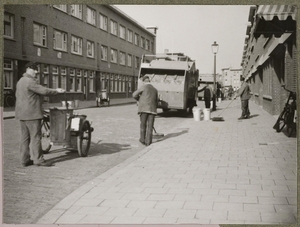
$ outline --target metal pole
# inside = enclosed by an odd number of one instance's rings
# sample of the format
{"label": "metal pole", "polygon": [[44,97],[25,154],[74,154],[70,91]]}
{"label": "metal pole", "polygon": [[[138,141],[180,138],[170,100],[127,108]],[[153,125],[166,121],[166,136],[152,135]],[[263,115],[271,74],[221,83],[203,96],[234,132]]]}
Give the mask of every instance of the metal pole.
{"label": "metal pole", "polygon": [[213,102],[213,106],[212,110],[215,111],[216,111],[216,52],[214,55],[214,87]]}

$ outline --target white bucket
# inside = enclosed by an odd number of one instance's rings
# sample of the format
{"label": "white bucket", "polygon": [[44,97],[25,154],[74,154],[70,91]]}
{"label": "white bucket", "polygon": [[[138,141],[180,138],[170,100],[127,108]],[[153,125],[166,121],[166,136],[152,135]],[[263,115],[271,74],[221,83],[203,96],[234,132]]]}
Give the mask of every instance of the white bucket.
{"label": "white bucket", "polygon": [[196,121],[200,121],[201,119],[201,109],[199,108],[194,107],[193,110],[193,114],[195,122]]}
{"label": "white bucket", "polygon": [[213,106],[213,101],[210,101],[210,110],[212,110]]}
{"label": "white bucket", "polygon": [[[73,101],[67,101],[68,103],[68,107],[73,107]],[[66,107],[66,101],[62,101],[62,107]]]}
{"label": "white bucket", "polygon": [[221,103],[222,102],[222,98],[218,98],[218,102]]}
{"label": "white bucket", "polygon": [[210,120],[210,109],[206,108],[204,108],[203,111],[204,116],[204,120],[206,121]]}

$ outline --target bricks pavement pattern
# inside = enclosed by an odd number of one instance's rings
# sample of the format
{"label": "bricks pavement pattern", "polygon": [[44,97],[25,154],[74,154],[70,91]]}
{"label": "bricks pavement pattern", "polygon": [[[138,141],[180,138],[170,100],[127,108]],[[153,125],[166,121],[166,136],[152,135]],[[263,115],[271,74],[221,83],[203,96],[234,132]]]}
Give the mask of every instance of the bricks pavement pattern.
{"label": "bricks pavement pattern", "polygon": [[229,107],[224,110],[230,100],[218,104],[218,110],[212,113],[211,118],[220,115],[226,120],[222,122],[212,121],[204,121],[196,122],[192,118],[188,121],[183,121],[176,130],[166,134],[162,141],[154,143],[126,161],[95,178],[76,190],[60,202],[39,220],[37,224],[196,224],[295,224],[297,211],[297,181],[296,177],[297,165],[296,137],[288,138],[284,132],[276,133],[273,128],[276,118],[270,115],[254,103],[250,102],[251,119],[237,120],[241,113],[239,100],[233,101]]}

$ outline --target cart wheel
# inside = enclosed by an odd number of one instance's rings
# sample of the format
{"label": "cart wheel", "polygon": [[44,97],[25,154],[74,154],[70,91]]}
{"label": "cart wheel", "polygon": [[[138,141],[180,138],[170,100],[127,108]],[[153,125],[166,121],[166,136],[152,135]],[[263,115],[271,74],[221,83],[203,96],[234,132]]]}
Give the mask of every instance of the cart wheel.
{"label": "cart wheel", "polygon": [[79,156],[84,157],[86,157],[88,153],[90,145],[91,139],[91,130],[90,123],[86,120],[85,119],[82,123],[79,133],[79,134],[77,137],[77,144],[78,152]]}
{"label": "cart wheel", "polygon": [[43,154],[48,154],[51,148],[50,139],[50,122],[46,121],[44,121],[42,122],[41,133],[41,148],[43,152]]}

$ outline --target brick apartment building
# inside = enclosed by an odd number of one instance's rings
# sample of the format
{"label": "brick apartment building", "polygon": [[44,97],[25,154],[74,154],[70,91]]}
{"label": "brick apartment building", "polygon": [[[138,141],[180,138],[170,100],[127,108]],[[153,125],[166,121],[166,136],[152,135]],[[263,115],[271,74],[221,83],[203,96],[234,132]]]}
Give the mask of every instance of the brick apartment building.
{"label": "brick apartment building", "polygon": [[250,84],[253,94],[253,98],[255,102],[272,115],[279,115],[283,108],[289,93],[280,86],[285,84],[286,88],[295,92],[297,91],[297,57],[296,34],[296,24],[297,6],[291,5],[258,5],[250,8],[249,15],[249,24],[246,31],[245,45],[243,55],[242,64],[242,74]]}
{"label": "brick apartment building", "polygon": [[[93,100],[99,91],[106,89],[111,99],[131,97],[132,92],[137,88],[137,78],[142,54],[155,54],[156,37],[155,32],[144,27],[116,7],[108,5],[24,5],[13,4],[15,5],[4,5],[4,91],[10,90],[15,91],[17,81],[21,78],[25,70],[24,65],[31,60],[39,64],[38,77],[39,83],[51,88],[61,87],[67,90],[67,100]],[[60,95],[45,97],[46,102],[59,102],[65,99]]]}
{"label": "brick apartment building", "polygon": [[242,72],[241,68],[223,68],[222,71],[222,75],[220,79],[221,83],[223,87],[227,87],[232,86],[232,87],[234,90],[235,91],[240,88],[241,82],[240,83],[240,78],[242,74]]}

